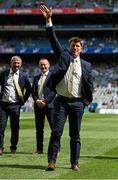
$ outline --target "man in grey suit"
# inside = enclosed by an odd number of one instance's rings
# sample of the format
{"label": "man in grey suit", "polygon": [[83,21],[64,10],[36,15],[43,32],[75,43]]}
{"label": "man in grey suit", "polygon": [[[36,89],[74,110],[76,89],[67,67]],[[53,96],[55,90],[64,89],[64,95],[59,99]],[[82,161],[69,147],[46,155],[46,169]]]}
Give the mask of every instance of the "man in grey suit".
{"label": "man in grey suit", "polygon": [[2,155],[4,150],[4,134],[7,122],[8,116],[10,117],[11,138],[11,144],[10,149],[12,154],[15,154],[16,152],[18,142],[19,138],[19,129],[20,111],[21,107],[27,100],[30,95],[31,91],[31,86],[28,78],[27,75],[21,72],[20,69],[22,65],[22,59],[18,56],[14,56],[11,58],[10,65],[10,69],[4,71],[0,73],[0,84],[1,88],[0,97],[0,155]]}
{"label": "man in grey suit", "polygon": [[57,62],[51,75],[48,84],[51,89],[56,90],[57,94],[55,101],[54,124],[54,128],[51,134],[49,146],[48,151],[48,165],[47,170],[50,171],[55,170],[56,164],[57,155],[60,141],[63,131],[65,122],[68,114],[69,121],[69,125],[70,147],[70,157],[71,169],[75,171],[80,171],[80,166],[79,162],[81,142],[80,141],[80,133],[81,123],[85,105],[90,104],[92,100],[93,84],[93,80],[91,70],[91,64],[80,57],[81,52],[83,47],[83,40],[78,37],[74,37],[69,40],[70,49],[63,49],[56,36],[52,23],[52,8],[48,8],[44,5],[40,5],[40,9],[46,21],[46,32],[55,55],[56,55]]}

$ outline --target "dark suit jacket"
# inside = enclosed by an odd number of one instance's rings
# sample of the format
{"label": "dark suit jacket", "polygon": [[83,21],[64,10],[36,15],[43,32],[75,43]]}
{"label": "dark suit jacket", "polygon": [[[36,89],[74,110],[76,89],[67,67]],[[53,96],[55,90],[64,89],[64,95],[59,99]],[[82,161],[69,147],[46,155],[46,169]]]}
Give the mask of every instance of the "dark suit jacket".
{"label": "dark suit jacket", "polygon": [[[56,56],[57,60],[57,62],[55,66],[53,72],[52,70],[52,75],[50,76],[49,83],[49,87],[53,89],[54,90],[56,86],[64,76],[66,73],[71,62],[73,58],[69,49],[63,49],[60,44],[57,38],[54,30],[53,27],[50,27],[46,28],[47,35],[51,44],[53,50]],[[92,100],[93,85],[93,81],[91,69],[91,64],[83,59],[80,59],[81,63],[82,71],[82,82],[81,91],[83,100],[86,105],[88,105]]]}
{"label": "dark suit jacket", "polygon": [[[52,91],[51,89],[47,87],[47,83],[51,74],[50,70],[46,78],[46,80],[44,84],[44,92],[43,90],[44,97],[45,101],[46,99],[47,105],[49,108],[53,108],[54,107],[53,102],[55,98],[56,92]],[[40,72],[40,74],[34,77],[32,88],[32,96],[35,102],[37,99],[39,99],[38,96],[38,82],[40,78],[41,74]]]}
{"label": "dark suit jacket", "polygon": [[[31,91],[31,86],[28,78],[26,74],[19,72],[19,79],[18,81],[22,92],[24,97],[24,104],[25,103],[30,95]],[[5,85],[7,81],[10,70],[6,70],[2,72],[1,71],[0,78],[0,82],[1,90],[0,95],[0,99],[1,101],[2,97],[5,87]],[[23,104],[23,102],[20,101],[20,98],[19,101],[22,106]]]}

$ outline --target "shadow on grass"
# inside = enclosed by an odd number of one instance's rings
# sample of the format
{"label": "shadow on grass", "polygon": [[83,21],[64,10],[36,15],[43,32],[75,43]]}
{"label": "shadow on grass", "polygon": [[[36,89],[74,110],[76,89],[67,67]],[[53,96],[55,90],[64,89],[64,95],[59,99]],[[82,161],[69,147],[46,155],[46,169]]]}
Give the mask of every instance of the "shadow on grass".
{"label": "shadow on grass", "polygon": [[[28,152],[16,152],[16,154],[32,154],[34,153]],[[10,152],[4,152],[4,154],[13,154]]]}
{"label": "shadow on grass", "polygon": [[[34,152],[16,152],[16,156],[17,154],[20,155],[20,154],[23,155],[43,155],[48,153],[39,154]],[[11,155],[13,154],[10,152],[4,152],[4,154],[8,155],[12,154]]]}
{"label": "shadow on grass", "polygon": [[110,160],[114,159],[118,159],[118,156],[81,156],[81,158],[85,158],[96,159],[112,159]]}
{"label": "shadow on grass", "polygon": [[22,165],[14,164],[10,164],[4,165],[6,164],[0,164],[1,169],[3,167],[9,168],[13,168],[26,169],[39,169],[44,170],[47,168],[45,166],[39,165]]}
{"label": "shadow on grass", "polygon": [[[0,164],[0,168],[12,168],[16,169],[14,168],[23,169],[33,169],[31,170],[35,169],[36,171],[36,169],[45,170],[46,172],[50,172],[48,171],[47,170],[47,166],[37,165],[24,165],[14,164],[10,164],[4,165],[6,164]],[[56,168],[60,169],[58,168],[65,169],[71,169],[68,167],[61,167],[59,166]]]}

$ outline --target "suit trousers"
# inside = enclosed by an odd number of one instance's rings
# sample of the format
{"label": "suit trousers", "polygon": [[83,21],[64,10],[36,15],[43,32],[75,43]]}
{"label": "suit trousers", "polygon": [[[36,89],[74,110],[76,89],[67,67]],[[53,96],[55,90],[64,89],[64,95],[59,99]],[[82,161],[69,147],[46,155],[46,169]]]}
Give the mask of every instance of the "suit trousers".
{"label": "suit trousers", "polygon": [[8,117],[10,118],[10,122],[11,134],[11,138],[10,140],[11,144],[10,149],[12,149],[16,150],[17,148],[17,146],[19,138],[19,121],[20,111],[21,105],[18,103],[12,103],[0,102],[0,148],[5,148],[3,147],[4,145],[4,134],[7,123]]}
{"label": "suit trousers", "polygon": [[46,106],[46,107],[40,109],[36,103],[34,105],[35,115],[35,119],[36,135],[36,145],[37,151],[43,151],[43,146],[44,136],[44,132],[45,116],[46,116],[49,123],[49,125],[52,131],[53,127],[53,122],[54,108],[50,108]]}
{"label": "suit trousers", "polygon": [[60,140],[63,132],[65,121],[66,123],[67,115],[68,117],[69,123],[69,127],[70,145],[70,163],[75,165],[79,163],[78,162],[80,155],[80,149],[81,145],[80,140],[80,132],[82,116],[84,112],[84,104],[81,98],[68,98],[61,96],[57,96],[54,103],[55,110],[54,115],[54,128],[51,134],[48,150],[48,163],[53,162],[55,163],[57,158],[57,154],[59,149],[60,144]]}

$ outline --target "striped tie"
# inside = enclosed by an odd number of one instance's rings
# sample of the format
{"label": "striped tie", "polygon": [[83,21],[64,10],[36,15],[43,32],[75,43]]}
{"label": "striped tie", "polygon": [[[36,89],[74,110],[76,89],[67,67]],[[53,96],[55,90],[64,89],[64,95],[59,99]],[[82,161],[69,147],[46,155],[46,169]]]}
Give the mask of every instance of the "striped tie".
{"label": "striped tie", "polygon": [[24,102],[23,94],[20,87],[18,83],[18,81],[16,73],[14,73],[13,76],[13,82],[15,86],[16,90],[20,100],[22,101],[20,102]]}

